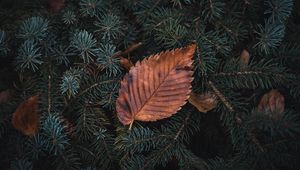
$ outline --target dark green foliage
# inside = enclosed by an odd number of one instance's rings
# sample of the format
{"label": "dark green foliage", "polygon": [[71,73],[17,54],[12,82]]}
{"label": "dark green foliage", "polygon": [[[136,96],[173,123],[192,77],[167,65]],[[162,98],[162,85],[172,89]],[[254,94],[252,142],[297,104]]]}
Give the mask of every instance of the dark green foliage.
{"label": "dark green foliage", "polygon": [[60,155],[54,160],[53,165],[55,166],[57,170],[76,170],[80,169],[81,165],[79,161],[80,160],[78,154],[75,152],[69,149],[67,149],[64,153]]}
{"label": "dark green foliage", "polygon": [[62,94],[66,94],[69,98],[72,96],[76,95],[78,92],[79,87],[80,89],[79,81],[80,77],[78,76],[81,76],[75,73],[77,72],[73,73],[71,71],[67,71],[63,76],[62,82],[61,85],[61,90]]}
{"label": "dark green foliage", "polygon": [[181,8],[183,8],[181,7],[185,4],[190,4],[194,1],[192,0],[171,0],[173,4],[173,6],[177,6]]}
{"label": "dark green foliage", "polygon": [[48,29],[48,21],[40,17],[33,17],[24,21],[20,27],[20,29],[17,35],[19,37],[23,39],[36,40],[40,40],[46,38]]}
{"label": "dark green foliage", "polygon": [[161,22],[162,27],[156,28],[154,30],[154,40],[159,44],[167,48],[179,46],[182,46],[183,40],[186,36],[187,32],[187,29],[182,25],[178,19],[172,19],[168,20],[164,21],[166,22]]}
{"label": "dark green foliage", "polygon": [[1,117],[0,126],[0,137],[2,137],[5,133],[7,130],[7,126],[8,122],[5,117]]}
{"label": "dark green foliage", "polygon": [[286,20],[289,16],[291,13],[293,6],[293,1],[291,0],[272,0],[270,1],[265,1],[265,2],[268,7],[268,8],[265,12],[265,14],[270,14],[270,17],[273,22],[278,22],[282,23],[286,21]]}
{"label": "dark green foliage", "polygon": [[123,35],[124,24],[122,22],[119,16],[112,14],[105,14],[102,16],[97,18],[99,19],[95,22],[95,28],[96,26],[95,32],[100,34],[102,37],[102,39],[116,39],[121,35]]}
{"label": "dark green foliage", "polygon": [[47,143],[46,145],[47,147],[46,148],[48,152],[55,155],[60,154],[64,151],[67,145],[69,145],[69,139],[66,133],[64,125],[62,121],[55,113],[50,114],[52,115],[47,115],[45,119],[42,123],[42,127],[41,128],[42,132],[46,139],[45,139]]}
{"label": "dark green foliage", "polygon": [[38,160],[40,157],[45,155],[46,150],[47,142],[45,138],[45,136],[39,134],[29,139],[28,140],[26,144],[28,151],[27,152],[29,157],[34,160]]}
{"label": "dark green foliage", "polygon": [[[199,131],[199,127],[195,126],[199,123],[200,118],[197,113],[193,114],[188,110],[184,109],[170,120],[167,124],[161,126],[160,130],[152,130],[148,128],[138,127],[134,127],[132,131],[126,135],[117,137],[117,149],[121,151],[125,151],[129,158],[123,157],[122,164],[129,169],[152,169],[158,164],[166,165],[171,158],[175,157],[184,168],[183,169],[189,168],[193,167],[202,169],[207,168],[205,162],[201,159],[194,155],[191,151],[187,150],[185,145],[190,137],[190,135]],[[146,157],[136,158],[136,156],[145,152],[148,153]]]}
{"label": "dark green foliage", "polygon": [[204,16],[204,20],[212,21],[213,20],[222,18],[223,13],[224,15],[225,9],[225,2],[221,1],[213,1],[201,0],[200,3],[200,4],[203,8],[201,15]]}
{"label": "dark green foliage", "polygon": [[64,13],[62,17],[63,22],[68,25],[74,24],[77,20],[75,13],[72,11],[68,11]]}
{"label": "dark green foliage", "polygon": [[102,43],[99,48],[99,55],[97,59],[97,61],[105,70],[105,72],[109,77],[119,75],[121,72],[121,68],[119,58],[113,57],[116,52],[116,48],[114,45],[110,44],[106,44],[102,45]]}
{"label": "dark green foliage", "polygon": [[97,41],[93,36],[93,35],[84,30],[74,34],[73,39],[72,37],[71,45],[77,52],[83,60],[85,63],[89,63],[95,60],[93,59],[98,55],[99,51],[99,50],[96,45]]}
{"label": "dark green foliage", "polygon": [[229,53],[231,49],[231,47],[228,37],[224,34],[221,33],[217,31],[214,31],[204,32],[204,30],[200,30],[202,31],[198,34],[197,41],[202,47],[203,49],[207,49],[211,48],[211,51],[213,51],[217,54],[218,53],[222,54],[226,57]]}
{"label": "dark green foliage", "polygon": [[266,20],[264,28],[262,25],[258,25],[258,29],[256,32],[258,35],[257,40],[258,38],[258,42],[254,45],[256,46],[253,47],[258,48],[259,51],[263,53],[268,54],[275,48],[279,46],[284,36],[285,28],[283,25],[276,24]]}
{"label": "dark green foliage", "polygon": [[1,56],[6,54],[8,51],[7,44],[6,40],[7,42],[7,37],[5,32],[1,30],[0,31],[0,54]]}
{"label": "dark green foliage", "polygon": [[32,40],[26,40],[21,46],[19,50],[18,55],[16,59],[17,69],[23,72],[27,69],[34,71],[34,72],[38,70],[39,64],[40,66],[43,62],[41,59],[42,55],[40,52],[40,48],[36,46],[38,45]]}
{"label": "dark green foliage", "polygon": [[235,59],[230,61],[223,66],[223,70],[219,73],[212,74],[216,82],[225,83],[229,87],[238,89],[241,88],[253,89],[258,88],[262,88],[267,89],[274,88],[283,84],[287,83],[293,79],[287,74],[287,70],[283,67],[278,64],[275,65],[270,58],[267,62],[265,59],[262,59],[258,62],[253,62],[249,63],[249,66],[245,67],[240,64],[238,60]]}
{"label": "dark green foliage", "polygon": [[55,49],[55,51],[56,55],[55,53],[56,58],[55,58],[58,63],[61,64],[65,64],[63,65],[68,66],[70,63],[71,58],[72,60],[71,56],[74,56],[75,53],[73,52],[71,47],[67,46],[68,47],[61,45]]}
{"label": "dark green foliage", "polygon": [[17,159],[19,160],[14,160],[11,164],[11,169],[14,170],[29,170],[33,169],[32,164],[31,162],[26,159]]}
{"label": "dark green foliage", "polygon": [[[63,8],[55,13],[47,9],[47,0],[2,0],[0,6],[0,93],[10,88],[14,95],[7,101],[0,99],[0,169],[80,169],[84,170],[113,169],[131,170],[141,169],[192,169],[231,170],[299,169],[300,137],[299,101],[300,93],[299,59],[300,51],[299,1],[287,0],[79,0],[66,0]],[[149,55],[195,43],[198,47],[194,56],[194,77],[192,90],[196,93],[211,92],[217,96],[218,106],[207,113],[201,113],[188,102],[172,117],[154,122],[134,122],[131,130],[119,123],[116,112],[116,104],[121,81],[127,70],[122,67],[120,57],[128,58],[134,63]],[[35,95],[39,95],[40,128],[38,133],[30,137],[22,134],[14,129],[11,123],[12,113],[23,100]],[[285,99],[285,108],[283,113],[257,110],[261,97],[272,89],[278,89]],[[240,58],[241,52],[244,48],[250,55],[249,62]],[[139,44],[138,48],[125,54],[126,49],[135,44]],[[5,82],[13,74],[12,81]]]}
{"label": "dark green foliage", "polygon": [[[94,162],[96,163],[96,167],[100,167],[102,169],[113,169],[113,167],[116,167],[116,160],[118,159],[116,149],[115,151],[114,144],[114,136],[107,132],[107,129],[97,129],[99,130],[95,133],[94,134],[93,139],[94,137],[93,141],[89,147],[91,151],[92,150],[93,150],[95,154],[95,158]],[[105,158],[107,159],[102,159]]]}
{"label": "dark green foliage", "polygon": [[78,112],[80,113],[78,118],[76,122],[76,126],[75,131],[77,135],[78,133],[78,138],[82,139],[83,140],[87,140],[95,136],[93,136],[98,130],[101,120],[98,115],[99,115],[100,110],[98,109],[88,108],[84,108],[84,106],[82,106],[83,108]]}
{"label": "dark green foliage", "polygon": [[[259,113],[255,111],[245,119],[245,123],[240,127],[242,129],[236,129],[234,133],[235,140],[233,140],[235,147],[240,148],[239,152],[233,160],[230,166],[234,168],[239,167],[258,169],[266,168],[273,169],[277,169],[278,166],[286,167],[295,168],[297,163],[297,152],[294,152],[292,148],[298,148],[300,145],[294,142],[297,141],[297,135],[299,132],[299,116],[297,113],[287,112],[279,114],[273,112],[269,113],[274,115],[272,120],[270,120],[270,117],[264,113]],[[253,133],[258,134],[257,136],[259,140],[265,142],[261,143],[253,142]],[[287,165],[287,162],[282,160],[289,160]],[[235,132],[240,131],[237,133]]]}
{"label": "dark green foliage", "polygon": [[93,17],[99,15],[103,9],[105,9],[106,6],[107,8],[107,2],[109,1],[101,0],[81,0],[79,4],[80,6],[80,10],[83,16],[89,16]]}

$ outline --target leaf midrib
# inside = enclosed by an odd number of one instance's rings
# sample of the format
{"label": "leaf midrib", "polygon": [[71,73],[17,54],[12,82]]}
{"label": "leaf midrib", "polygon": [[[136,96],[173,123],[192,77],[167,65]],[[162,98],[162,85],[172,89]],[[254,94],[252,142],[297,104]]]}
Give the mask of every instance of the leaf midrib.
{"label": "leaf midrib", "polygon": [[144,103],[136,113],[134,116],[134,120],[133,118],[132,122],[135,120],[136,114],[137,116],[144,107],[156,93],[157,91],[165,81],[165,79],[169,76],[170,72],[174,70],[178,64],[180,62],[178,61],[177,61],[173,68],[168,71],[166,75],[155,90],[153,92],[150,96]]}

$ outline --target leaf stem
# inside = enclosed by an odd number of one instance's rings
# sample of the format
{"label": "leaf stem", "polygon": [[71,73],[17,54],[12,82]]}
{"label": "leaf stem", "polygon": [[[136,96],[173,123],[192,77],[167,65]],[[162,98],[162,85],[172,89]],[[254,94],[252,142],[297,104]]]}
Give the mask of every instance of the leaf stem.
{"label": "leaf stem", "polygon": [[131,131],[132,127],[134,121],[132,121],[129,126],[129,129],[127,130]]}

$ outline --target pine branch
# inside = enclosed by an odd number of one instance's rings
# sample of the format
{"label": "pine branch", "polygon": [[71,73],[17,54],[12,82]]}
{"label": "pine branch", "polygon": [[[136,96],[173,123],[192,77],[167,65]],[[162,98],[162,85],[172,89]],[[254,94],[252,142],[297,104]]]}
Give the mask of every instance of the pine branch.
{"label": "pine branch", "polygon": [[162,0],[156,0],[156,1],[152,7],[146,12],[145,17],[149,16],[149,15],[157,6],[160,2]]}
{"label": "pine branch", "polygon": [[[147,160],[139,170],[143,170],[148,168],[149,164],[157,161],[159,157],[155,156],[152,156],[149,160],[149,157]],[[165,146],[163,150],[160,150],[160,154],[161,154],[163,155],[169,148],[173,146],[173,143],[169,143],[169,144]]]}
{"label": "pine branch", "polygon": [[[168,154],[169,152],[168,150],[171,148],[175,147],[176,148],[175,146],[178,142],[178,137],[183,133],[183,129],[188,125],[188,122],[191,117],[192,113],[190,111],[186,116],[182,123],[181,124],[176,131],[176,133],[170,136],[173,136],[171,141],[167,141],[169,142],[162,148],[158,150],[157,149],[157,153],[159,153],[159,155],[164,155],[165,153]],[[150,155],[150,159],[149,156],[145,163],[144,161],[142,168],[141,166],[140,170],[141,170],[149,168],[149,166],[154,166],[157,161],[159,160],[160,156],[159,156],[155,154]]]}
{"label": "pine branch", "polygon": [[187,125],[188,121],[189,120],[192,113],[190,111],[187,116],[181,126],[173,139],[174,140],[176,141],[179,136],[182,132],[185,126]]}
{"label": "pine branch", "polygon": [[[234,113],[235,111],[232,105],[228,102],[224,96],[216,87],[213,83],[213,82],[210,81],[208,82],[211,87],[215,93],[220,99],[231,113]],[[254,144],[256,144],[261,151],[264,152],[264,150],[262,146],[259,141],[253,133],[251,131],[250,133],[248,132],[247,134],[250,138]],[[242,119],[237,115],[235,115],[235,123],[239,125],[243,124],[242,123]]]}
{"label": "pine branch", "polygon": [[[270,73],[264,73],[266,72],[260,71],[238,71],[236,72],[223,72],[212,74],[213,77],[219,77],[223,76],[221,77],[232,76],[246,76],[251,75],[249,76],[254,75],[268,75],[269,77]],[[271,73],[273,75],[281,78],[282,79],[286,79],[286,77],[284,75],[280,74],[273,74]]]}
{"label": "pine branch", "polygon": [[72,99],[65,107],[62,112],[63,113],[75,102],[76,102],[78,98],[84,95],[90,91],[91,90],[97,87],[98,86],[114,82],[119,82],[116,80],[107,80],[105,81],[99,82],[92,84],[88,87],[82,91],[77,95],[73,98]]}
{"label": "pine branch", "polygon": [[[213,83],[212,81],[208,81],[208,83],[211,87],[215,93],[220,99],[224,104],[230,112],[234,112],[234,110],[231,104],[227,101],[225,97],[216,87]],[[238,117],[237,121],[239,119]]]}
{"label": "pine branch", "polygon": [[[47,111],[48,109],[48,114],[52,113],[51,112],[51,75],[49,74],[48,77],[48,108]],[[49,64],[49,73],[50,73],[51,69],[51,64]]]}

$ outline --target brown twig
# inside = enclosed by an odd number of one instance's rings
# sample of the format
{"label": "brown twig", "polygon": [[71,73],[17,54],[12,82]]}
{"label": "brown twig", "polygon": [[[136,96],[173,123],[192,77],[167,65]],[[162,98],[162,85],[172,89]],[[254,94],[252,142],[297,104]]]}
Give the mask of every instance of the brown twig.
{"label": "brown twig", "polygon": [[138,42],[138,43],[133,44],[123,51],[120,51],[114,54],[112,57],[116,58],[120,58],[119,57],[127,55],[138,48],[144,44],[142,42]]}

